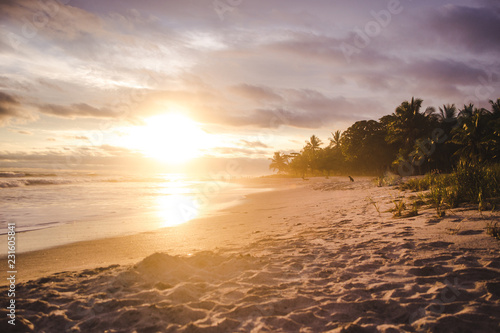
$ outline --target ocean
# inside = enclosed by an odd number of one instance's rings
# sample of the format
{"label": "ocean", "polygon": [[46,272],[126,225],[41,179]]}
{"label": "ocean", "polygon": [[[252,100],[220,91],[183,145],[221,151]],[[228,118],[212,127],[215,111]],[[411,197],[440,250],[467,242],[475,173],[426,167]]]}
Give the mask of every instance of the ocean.
{"label": "ocean", "polygon": [[265,189],[248,188],[236,183],[213,179],[197,180],[188,178],[180,174],[158,174],[151,176],[112,175],[80,172],[40,173],[16,172],[0,172],[0,255],[5,255],[7,251],[7,224],[14,223],[18,237],[16,253],[43,249],[80,241],[139,233],[178,225],[198,217],[220,214],[221,210],[241,202],[248,194],[267,190]]}

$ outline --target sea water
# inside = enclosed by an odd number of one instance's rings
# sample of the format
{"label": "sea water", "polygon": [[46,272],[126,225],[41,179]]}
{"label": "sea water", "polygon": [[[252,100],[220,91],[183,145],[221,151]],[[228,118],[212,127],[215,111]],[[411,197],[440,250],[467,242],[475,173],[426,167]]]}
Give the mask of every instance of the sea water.
{"label": "sea water", "polygon": [[14,223],[18,234],[17,253],[35,250],[81,241],[138,233],[179,225],[195,218],[219,213],[222,209],[238,203],[250,193],[267,189],[246,188],[233,182],[227,182],[216,179],[194,180],[179,174],[159,174],[151,176],[119,176],[90,173],[44,173],[0,172],[0,255],[5,255],[7,250],[6,237],[8,223]]}

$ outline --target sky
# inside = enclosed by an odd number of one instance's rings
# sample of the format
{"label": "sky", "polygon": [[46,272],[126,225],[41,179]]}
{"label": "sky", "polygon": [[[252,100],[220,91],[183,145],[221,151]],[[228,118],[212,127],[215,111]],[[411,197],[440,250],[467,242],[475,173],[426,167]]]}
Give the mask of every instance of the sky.
{"label": "sky", "polygon": [[[357,120],[376,119],[392,112],[402,102],[415,96],[424,100],[423,107],[454,103],[459,107],[470,102],[482,108],[488,106],[488,100],[500,98],[500,5],[499,1],[387,0],[311,0],[206,0],[120,1],[74,0],[0,1],[0,169],[23,169],[32,168],[80,170],[180,170],[204,173],[228,173],[232,176],[269,173],[269,159],[275,151],[299,151],[313,133],[326,143],[331,132],[346,129]],[[193,153],[178,160],[161,158],[183,150]],[[182,115],[183,121],[170,117],[166,114]]]}

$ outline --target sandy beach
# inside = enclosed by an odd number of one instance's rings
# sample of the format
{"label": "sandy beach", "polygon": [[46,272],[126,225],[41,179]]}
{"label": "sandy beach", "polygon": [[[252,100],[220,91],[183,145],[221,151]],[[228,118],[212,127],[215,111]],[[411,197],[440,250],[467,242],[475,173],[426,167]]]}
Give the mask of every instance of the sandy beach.
{"label": "sandy beach", "polygon": [[[465,332],[500,332],[500,242],[485,233],[486,222],[500,220],[498,212],[483,212],[463,207],[449,210],[444,218],[437,218],[435,209],[420,209],[418,217],[394,218],[388,210],[393,206],[392,199],[404,195],[408,198],[412,195],[390,187],[376,187],[370,178],[357,178],[353,184],[347,177],[328,179],[266,179],[248,180],[247,185],[273,188],[277,190],[249,195],[243,203],[210,217],[194,220],[179,226],[135,235],[82,242],[18,255],[16,289],[16,326],[8,325],[7,308],[2,307],[1,332]],[[8,287],[3,277],[0,297],[5,304]]]}

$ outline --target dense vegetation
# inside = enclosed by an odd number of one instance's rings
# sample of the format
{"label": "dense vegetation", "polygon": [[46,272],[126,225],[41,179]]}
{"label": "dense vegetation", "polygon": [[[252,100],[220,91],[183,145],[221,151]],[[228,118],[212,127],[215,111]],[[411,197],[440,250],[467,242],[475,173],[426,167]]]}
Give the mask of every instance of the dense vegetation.
{"label": "dense vegetation", "polygon": [[498,162],[500,155],[500,99],[490,101],[491,109],[477,108],[472,104],[465,105],[460,110],[453,104],[444,105],[437,110],[431,107],[421,111],[422,100],[413,98],[398,105],[393,114],[384,116],[378,120],[363,120],[355,123],[343,132],[337,131],[329,138],[326,146],[322,148],[323,142],[314,134],[299,153],[291,153],[275,152],[270,165],[271,169],[276,170],[279,174],[304,177],[308,175],[324,176],[344,174],[380,175],[388,171],[404,176],[428,173],[440,173],[453,171],[461,164],[482,166]]}

